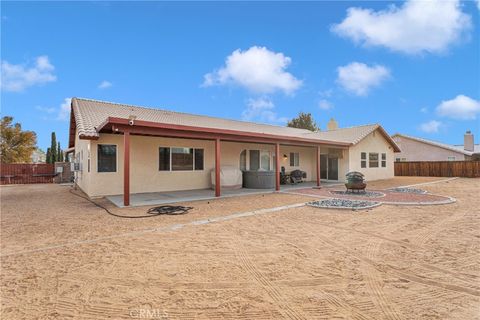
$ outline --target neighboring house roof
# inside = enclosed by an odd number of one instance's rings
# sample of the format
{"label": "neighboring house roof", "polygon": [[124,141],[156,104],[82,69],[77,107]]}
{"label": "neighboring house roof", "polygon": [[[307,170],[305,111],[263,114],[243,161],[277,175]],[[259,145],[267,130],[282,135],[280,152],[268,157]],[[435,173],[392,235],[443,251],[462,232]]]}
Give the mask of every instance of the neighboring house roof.
{"label": "neighboring house roof", "polygon": [[[475,144],[474,147],[474,149],[473,153],[480,153],[480,144]],[[464,149],[464,145],[454,145],[452,146],[456,149],[465,151]]]}
{"label": "neighboring house roof", "polygon": [[397,136],[409,139],[423,143],[431,145],[455,152],[470,156],[476,153],[480,152],[479,148],[478,150],[478,145],[475,145],[474,152],[464,150],[463,144],[462,146],[455,145],[451,145],[439,142],[411,136],[397,133],[397,134],[392,135],[392,138],[397,137]]}
{"label": "neighboring house roof", "polygon": [[71,103],[72,111],[70,129],[70,148],[74,145],[75,128],[80,137],[86,139],[94,139],[99,137],[99,129],[111,118],[118,118],[127,119],[131,116],[136,116],[135,121],[139,120],[148,122],[218,130],[227,130],[231,132],[248,132],[253,134],[278,136],[302,139],[308,139],[324,143],[325,141],[340,145],[356,144],[376,129],[380,129],[395,150],[399,150],[396,144],[380,125],[361,126],[322,132],[312,132],[308,130],[288,127],[225,119],[207,116],[190,114],[160,109],[156,109],[81,98],[80,98],[73,98]]}

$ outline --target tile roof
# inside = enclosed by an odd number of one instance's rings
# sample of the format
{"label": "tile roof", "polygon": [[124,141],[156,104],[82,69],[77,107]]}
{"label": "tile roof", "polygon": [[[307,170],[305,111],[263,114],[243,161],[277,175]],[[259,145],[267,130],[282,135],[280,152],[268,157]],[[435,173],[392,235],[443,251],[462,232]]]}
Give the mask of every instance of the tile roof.
{"label": "tile roof", "polygon": [[374,131],[381,126],[377,124],[370,124],[368,125],[364,125],[345,128],[341,128],[333,130],[326,131],[312,132],[307,133],[307,137],[308,136],[312,138],[315,137],[324,140],[329,140],[354,144],[356,144],[366,137],[366,136]]}
{"label": "tile roof", "polygon": [[122,118],[127,119],[131,116],[135,116],[137,120],[177,125],[191,126],[212,129],[219,129],[275,135],[296,138],[303,138],[317,140],[325,140],[334,143],[343,143],[356,144],[376,129],[380,129],[388,138],[393,146],[398,149],[395,143],[379,124],[375,124],[345,128],[329,131],[312,132],[308,130],[288,127],[226,119],[171,111],[162,109],[158,109],[80,98],[72,98],[72,109],[76,127],[79,136],[95,138],[99,136],[97,129],[110,117]]}
{"label": "tile roof", "polygon": [[475,153],[479,153],[480,151],[479,145],[475,145],[474,150],[474,152],[464,150],[464,146],[462,145],[451,145],[435,141],[429,140],[423,138],[415,137],[407,135],[397,133],[397,134],[392,135],[392,138],[398,136],[424,143],[435,146],[452,151],[461,153],[470,156],[474,154]]}

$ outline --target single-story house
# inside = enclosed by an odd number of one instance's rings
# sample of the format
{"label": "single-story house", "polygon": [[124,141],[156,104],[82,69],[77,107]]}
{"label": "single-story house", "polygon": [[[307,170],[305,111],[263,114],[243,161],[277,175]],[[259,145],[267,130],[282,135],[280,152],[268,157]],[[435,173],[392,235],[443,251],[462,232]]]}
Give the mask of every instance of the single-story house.
{"label": "single-story house", "polygon": [[131,193],[165,192],[214,188],[216,197],[221,195],[220,170],[224,167],[236,167],[244,172],[261,171],[275,172],[275,183],[271,189],[280,190],[280,171],[283,166],[287,172],[297,169],[306,172],[306,181],[314,181],[319,187],[321,180],[332,181],[343,181],[346,173],[350,171],[359,171],[365,174],[367,180],[387,179],[394,176],[394,153],[400,151],[397,145],[381,126],[377,124],[338,129],[334,120],[330,122],[328,131],[312,132],[308,130],[218,118],[73,97],[71,104],[69,146],[73,151],[77,168],[76,183],[89,197],[113,195],[123,195],[124,205],[129,206]]}
{"label": "single-story house", "polygon": [[439,142],[411,136],[397,133],[392,136],[392,138],[396,143],[400,147],[401,151],[395,155],[397,162],[404,161],[466,161],[471,160],[480,156],[480,144],[474,144],[474,135],[469,131],[465,132],[463,145],[451,145]]}

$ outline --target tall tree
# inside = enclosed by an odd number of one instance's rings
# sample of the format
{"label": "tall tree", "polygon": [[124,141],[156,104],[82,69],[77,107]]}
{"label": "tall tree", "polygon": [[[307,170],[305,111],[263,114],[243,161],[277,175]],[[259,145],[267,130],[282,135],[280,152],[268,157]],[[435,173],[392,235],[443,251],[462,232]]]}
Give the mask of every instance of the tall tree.
{"label": "tall tree", "polygon": [[36,134],[32,131],[23,131],[20,123],[13,123],[13,117],[5,116],[0,120],[0,162],[5,163],[26,163],[31,162],[31,157],[33,152],[36,148]]}
{"label": "tall tree", "polygon": [[51,163],[54,163],[56,160],[57,162],[57,145],[56,136],[55,132],[52,132],[51,135],[51,145],[50,149],[51,157]]}
{"label": "tall tree", "polygon": [[57,155],[57,161],[62,162],[63,162],[63,152],[61,148],[60,142],[58,142]]}
{"label": "tall tree", "polygon": [[46,163],[50,164],[51,163],[52,163],[51,153],[51,149],[49,148],[47,148],[46,157]]}
{"label": "tall tree", "polygon": [[293,120],[288,121],[287,126],[290,127],[305,129],[312,131],[319,131],[319,128],[313,118],[311,114],[312,113],[308,113],[300,112],[297,117],[292,119]]}

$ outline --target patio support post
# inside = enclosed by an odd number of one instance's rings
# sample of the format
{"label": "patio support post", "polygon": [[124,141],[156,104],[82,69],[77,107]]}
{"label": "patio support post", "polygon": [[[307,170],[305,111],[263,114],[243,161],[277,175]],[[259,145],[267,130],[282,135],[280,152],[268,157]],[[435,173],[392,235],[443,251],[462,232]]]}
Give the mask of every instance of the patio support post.
{"label": "patio support post", "polygon": [[220,178],[220,140],[218,137],[215,141],[215,195],[216,197],[220,197],[221,193]]}
{"label": "patio support post", "polygon": [[124,206],[129,206],[130,204],[130,133],[127,129],[124,133]]}
{"label": "patio support post", "polygon": [[276,160],[275,169],[275,176],[276,188],[275,186],[276,191],[280,191],[280,145],[281,144],[277,143],[275,145],[275,162]]}
{"label": "patio support post", "polygon": [[317,187],[320,187],[320,153],[320,147],[321,146],[317,145],[316,150],[316,173],[317,183]]}

